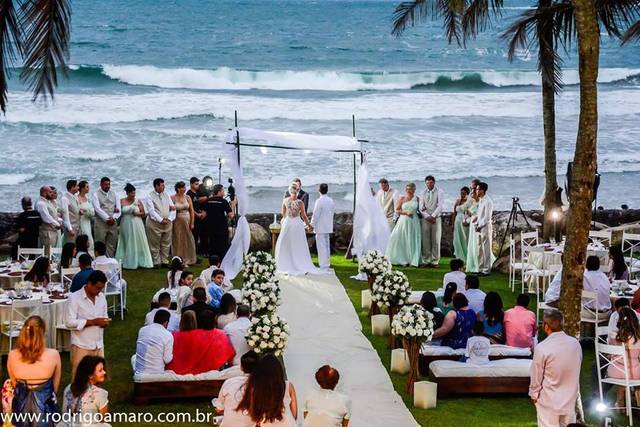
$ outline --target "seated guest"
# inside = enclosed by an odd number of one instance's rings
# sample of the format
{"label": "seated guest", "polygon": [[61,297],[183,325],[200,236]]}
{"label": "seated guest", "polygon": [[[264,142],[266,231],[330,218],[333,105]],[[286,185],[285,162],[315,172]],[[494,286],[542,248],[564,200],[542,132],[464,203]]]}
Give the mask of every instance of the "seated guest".
{"label": "seated guest", "polygon": [[303,427],[348,427],[351,411],[351,401],[347,396],[335,390],[340,378],[339,372],[334,368],[328,365],[324,365],[316,372],[315,377],[320,389],[310,392],[305,401]]}
{"label": "seated guest", "polygon": [[148,326],[154,323],[155,313],[159,310],[167,310],[170,314],[170,319],[167,328],[168,332],[173,332],[179,329],[180,317],[171,310],[170,311],[171,301],[171,296],[168,292],[164,292],[159,295],[158,302],[159,307],[151,310],[145,317],[144,326]]}
{"label": "seated guest", "polygon": [[[640,346],[638,341],[640,340],[640,324],[637,316],[631,308],[623,307],[619,313],[618,330],[615,336],[609,339],[610,343],[616,345],[624,345],[627,352],[627,373],[630,380],[640,380]],[[613,359],[607,370],[608,377],[621,379],[625,379],[624,365],[621,358]],[[615,406],[619,408],[625,408],[625,391],[624,387],[618,387],[618,397]]]}
{"label": "seated guest", "polygon": [[260,359],[247,381],[242,398],[236,409],[238,411],[246,411],[254,425],[259,425],[263,427],[295,427],[297,415],[297,400],[294,385],[286,381],[283,368],[279,360],[273,354],[267,354]]}
{"label": "seated guest", "polygon": [[611,281],[616,280],[629,280],[629,271],[620,245],[615,245],[610,247],[609,252],[609,264],[608,262],[609,271],[608,275]]}
{"label": "seated guest", "polygon": [[92,265],[95,270],[96,266],[104,267],[108,267],[108,271],[104,271],[108,278],[111,285],[117,289],[121,289],[126,296],[127,281],[121,276],[120,265],[119,261],[117,259],[109,257],[106,252],[106,243],[98,241],[94,243],[94,250],[95,258]]}
{"label": "seated guest", "polygon": [[224,381],[217,398],[212,401],[218,414],[224,414],[220,427],[253,427],[255,425],[244,411],[239,411],[236,409],[243,395],[245,385],[250,375],[253,371],[259,360],[258,354],[253,351],[249,351],[241,357],[240,364],[243,375],[230,378]]}
{"label": "seated guest", "polygon": [[205,291],[207,304],[209,303],[211,299],[210,295],[206,292],[207,287],[207,283],[202,280],[201,278],[196,278],[192,283],[191,287],[192,293],[187,302],[188,304],[192,304],[196,301],[195,300],[193,296],[193,292],[197,288],[203,288]]}
{"label": "seated guest", "polygon": [[544,300],[545,304],[556,308],[560,297],[562,278],[562,269],[561,267],[555,275],[548,287],[546,292],[544,296]]}
{"label": "seated guest", "polygon": [[204,288],[197,288],[193,290],[193,297],[195,301],[193,304],[187,306],[182,308],[183,315],[186,311],[190,310],[195,312],[198,323],[199,325],[202,321],[201,314],[206,310],[211,310],[211,306],[206,303],[206,292]]}
{"label": "seated guest", "polygon": [[61,268],[67,269],[72,267],[73,261],[76,255],[76,247],[74,242],[68,242],[63,245],[61,254],[60,259],[60,264]]}
{"label": "seated guest", "polygon": [[196,374],[220,369],[227,363],[233,360],[235,353],[226,335],[221,331],[215,328],[215,313],[210,310],[205,310],[201,316],[202,321],[197,323],[199,329],[187,331],[180,331],[175,333],[174,352],[174,360],[166,367],[178,374]]}
{"label": "seated guest", "polygon": [[36,259],[33,264],[30,270],[24,277],[25,281],[33,282],[35,286],[47,287],[49,283],[50,279],[51,267],[50,258],[42,256]]}
{"label": "seated guest", "polygon": [[[433,324],[434,330],[438,328],[442,325],[444,319],[444,315],[439,307],[437,307],[437,300],[434,293],[426,290],[423,294],[421,298],[420,305],[427,311],[433,315]],[[431,340],[429,345],[440,345],[440,340]]]}
{"label": "seated guest", "polygon": [[504,320],[503,302],[499,294],[495,292],[491,291],[485,297],[482,311],[478,312],[477,316],[479,321],[483,322],[484,332],[485,336],[490,340],[492,344],[504,344],[503,320]]}
{"label": "seated guest", "polygon": [[461,294],[456,294],[453,299],[454,310],[450,311],[445,317],[442,326],[434,331],[434,339],[442,338],[442,345],[450,347],[454,349],[465,348],[468,339],[471,335],[473,327],[476,321],[476,313],[469,307],[469,303],[465,295]]}
{"label": "seated guest", "polygon": [[[614,304],[614,309],[609,319],[608,326],[608,337],[615,337],[618,331],[619,312],[620,312],[622,308],[629,307],[630,309],[630,301],[626,298],[618,298]],[[635,310],[633,310],[636,314],[640,321],[640,314]]]}
{"label": "seated guest", "polygon": [[205,284],[207,284],[213,281],[212,275],[213,271],[220,269],[221,260],[218,255],[213,255],[208,258],[209,267],[203,270],[200,275],[199,278],[203,280]]}
{"label": "seated guest", "polygon": [[473,327],[473,336],[469,337],[465,350],[466,362],[475,365],[484,365],[489,363],[489,356],[491,348],[491,342],[486,336],[486,332],[482,321],[476,321]]}
{"label": "seated guest", "polygon": [[173,358],[173,349],[174,339],[172,334],[166,329],[170,320],[170,313],[166,310],[158,310],[154,316],[154,323],[150,325],[142,327],[139,332],[136,347],[135,372],[139,374],[148,374],[161,373],[165,371],[165,365],[169,364]]}
{"label": "seated guest", "polygon": [[[603,320],[608,319],[609,313],[611,309],[610,290],[611,285],[608,278],[604,273],[600,271],[600,262],[598,256],[589,256],[586,261],[586,269],[583,280],[583,290],[594,292],[597,294],[597,311],[602,314],[597,317]],[[596,301],[591,301],[587,302],[583,300],[582,304],[583,306],[581,317],[595,319],[594,314],[589,311],[585,310],[585,307],[592,311],[596,309]]]}
{"label": "seated guest", "polygon": [[75,241],[76,247],[76,256],[72,264],[75,268],[79,266],[79,259],[80,255],[85,254],[91,255],[89,252],[89,247],[90,241],[87,235],[82,234],[77,236]]}
{"label": "seated guest", "polygon": [[466,274],[461,270],[464,266],[464,262],[459,259],[452,259],[450,262],[450,272],[446,273],[443,278],[443,288],[445,288],[447,284],[453,282],[457,284],[457,289],[459,289],[461,293],[464,293],[465,286],[465,282]]}
{"label": "seated guest", "polygon": [[95,270],[91,267],[92,261],[90,255],[84,253],[79,256],[79,263],[80,271],[74,275],[71,285],[70,290],[71,292],[75,292],[81,289],[87,282],[89,278]]}
{"label": "seated guest", "polygon": [[249,319],[250,313],[250,306],[242,304],[237,307],[237,318],[229,323],[224,328],[224,332],[229,340],[235,352],[233,363],[235,366],[239,363],[242,356],[244,354],[250,350],[246,340],[247,329],[251,326],[251,320]]}
{"label": "seated guest", "polygon": [[227,293],[222,296],[220,304],[220,308],[219,313],[217,319],[217,325],[218,329],[224,329],[225,326],[236,319],[236,312],[237,304],[235,298],[230,294]]}
{"label": "seated guest", "polygon": [[504,313],[504,328],[506,340],[506,345],[514,347],[527,348],[533,349],[536,341],[537,331],[537,323],[535,313],[527,309],[530,301],[529,294],[520,294],[517,298],[516,306],[508,310]]}
{"label": "seated guest", "polygon": [[465,284],[466,288],[464,293],[467,298],[469,302],[469,307],[476,313],[483,311],[484,301],[486,294],[480,290],[480,284],[478,276],[470,276],[466,276],[465,280]]}
{"label": "seated guest", "polygon": [[457,292],[457,284],[454,282],[449,282],[445,287],[444,294],[441,298],[437,298],[439,310],[440,309],[442,313],[445,317],[447,313],[453,309],[453,303],[452,305],[453,298]]}
{"label": "seated guest", "polygon": [[[99,423],[108,412],[108,392],[99,386],[105,382],[106,376],[106,364],[105,359],[99,356],[85,356],[78,365],[75,375],[70,385],[65,388],[63,395],[63,399],[62,414],[73,414],[78,417],[92,417],[93,426],[104,425]],[[57,426],[66,426],[71,427],[79,424],[64,421]]]}
{"label": "seated guest", "polygon": [[183,271],[180,277],[178,292],[176,299],[177,301],[177,311],[181,312],[182,308],[190,304],[189,300],[192,294],[191,286],[193,282],[193,273],[189,271]]}
{"label": "seated guest", "polygon": [[207,292],[211,299],[209,303],[211,306],[217,310],[219,308],[221,299],[225,292],[222,287],[225,278],[225,274],[223,270],[217,269],[212,274],[212,281],[207,286]]}
{"label": "seated guest", "polygon": [[168,289],[172,289],[179,286],[179,281],[182,272],[185,268],[182,260],[179,256],[174,256],[171,261],[170,268],[167,273],[167,277],[166,288]]}

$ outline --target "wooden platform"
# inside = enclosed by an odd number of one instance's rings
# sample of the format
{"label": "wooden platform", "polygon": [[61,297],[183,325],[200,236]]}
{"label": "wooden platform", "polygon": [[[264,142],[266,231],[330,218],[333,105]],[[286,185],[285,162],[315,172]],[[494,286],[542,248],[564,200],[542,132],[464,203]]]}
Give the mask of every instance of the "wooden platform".
{"label": "wooden platform", "polygon": [[187,401],[191,399],[211,399],[218,396],[224,380],[207,380],[203,381],[175,381],[153,382],[134,382],[134,395],[133,400],[135,404],[145,405],[153,401],[164,401],[169,400],[173,402],[181,400]]}
{"label": "wooden platform", "polygon": [[[427,356],[420,354],[419,357],[419,371],[420,375],[425,377],[430,375],[429,366],[431,362],[441,360],[464,361],[464,356],[456,355],[449,355]],[[514,359],[531,359],[533,356],[489,356],[489,360]]]}
{"label": "wooden platform", "polygon": [[438,384],[437,392],[439,398],[461,395],[480,394],[484,395],[489,394],[499,394],[520,395],[527,394],[529,390],[530,377],[437,377],[429,370],[429,380]]}

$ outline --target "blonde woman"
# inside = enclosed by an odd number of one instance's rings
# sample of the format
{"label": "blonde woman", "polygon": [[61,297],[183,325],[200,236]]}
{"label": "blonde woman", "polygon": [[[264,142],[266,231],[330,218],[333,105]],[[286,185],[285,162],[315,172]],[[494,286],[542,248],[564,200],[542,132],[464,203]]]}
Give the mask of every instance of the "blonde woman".
{"label": "blonde woman", "polygon": [[[7,363],[9,378],[3,388],[3,404],[15,414],[41,414],[43,420],[46,415],[59,412],[56,394],[59,388],[61,375],[61,359],[57,350],[46,348],[45,343],[45,324],[42,318],[38,316],[31,316],[25,321],[18,338],[16,348],[9,353]],[[53,422],[49,424],[40,423],[41,426],[49,425],[53,426]]]}
{"label": "blonde woman", "polygon": [[420,219],[417,214],[419,202],[417,196],[415,196],[416,187],[414,183],[408,183],[405,187],[405,194],[399,198],[396,203],[395,210],[398,220],[394,228],[390,237],[386,255],[393,265],[409,265],[419,267],[421,256],[421,228]]}
{"label": "blonde woman", "polygon": [[303,201],[298,199],[300,189],[297,183],[293,182],[288,189],[289,197],[285,198],[282,205],[282,226],[279,237],[276,244],[275,252],[276,266],[278,271],[292,275],[301,275],[320,272],[312,262],[306,237],[305,225],[311,231],[313,230],[306,213]]}

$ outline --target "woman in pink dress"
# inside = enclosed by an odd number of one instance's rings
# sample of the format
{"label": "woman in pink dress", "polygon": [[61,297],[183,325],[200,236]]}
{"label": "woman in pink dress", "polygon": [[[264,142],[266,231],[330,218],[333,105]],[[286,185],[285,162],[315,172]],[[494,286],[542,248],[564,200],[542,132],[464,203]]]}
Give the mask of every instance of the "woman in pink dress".
{"label": "woman in pink dress", "polygon": [[[627,367],[630,380],[636,380],[640,379],[640,323],[636,314],[631,308],[624,307],[619,311],[618,330],[615,338],[610,338],[610,343],[619,345],[623,343],[627,354]],[[607,370],[607,377],[625,379],[624,367],[622,360],[617,359],[612,361]],[[617,396],[616,407],[624,407],[625,391],[624,387],[618,387]]]}

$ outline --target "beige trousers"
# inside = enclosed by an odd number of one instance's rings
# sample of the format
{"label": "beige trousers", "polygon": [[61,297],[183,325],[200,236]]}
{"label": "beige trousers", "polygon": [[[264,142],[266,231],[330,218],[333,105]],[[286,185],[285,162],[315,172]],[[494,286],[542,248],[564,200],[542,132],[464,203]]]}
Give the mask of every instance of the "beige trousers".
{"label": "beige trousers", "polygon": [[172,240],[172,224],[170,221],[167,225],[163,225],[147,217],[146,224],[146,231],[149,247],[154,265],[169,264],[169,253]]}
{"label": "beige trousers", "polygon": [[424,217],[421,221],[422,241],[422,262],[428,265],[437,266],[440,260],[441,231],[441,217],[437,217],[435,223],[429,223]]}
{"label": "beige trousers", "polygon": [[480,234],[480,238],[479,245],[480,243],[479,254],[479,269],[481,273],[490,273],[492,265],[492,225],[487,225],[481,229]]}
{"label": "beige trousers", "polygon": [[70,350],[71,374],[71,379],[74,379],[76,369],[81,360],[86,356],[99,356],[104,358],[104,348],[102,348],[91,350],[87,350],[79,347],[75,345],[71,345]]}
{"label": "beige trousers", "polygon": [[58,231],[48,226],[41,226],[39,229],[39,236],[40,242],[45,250],[45,254],[49,255],[49,247],[56,247],[57,242],[58,238]]}
{"label": "beige trousers", "polygon": [[106,244],[106,248],[107,256],[114,257],[115,255],[118,238],[118,227],[117,222],[112,225],[107,225],[102,219],[98,218],[95,222],[94,227],[94,242],[100,241]]}

